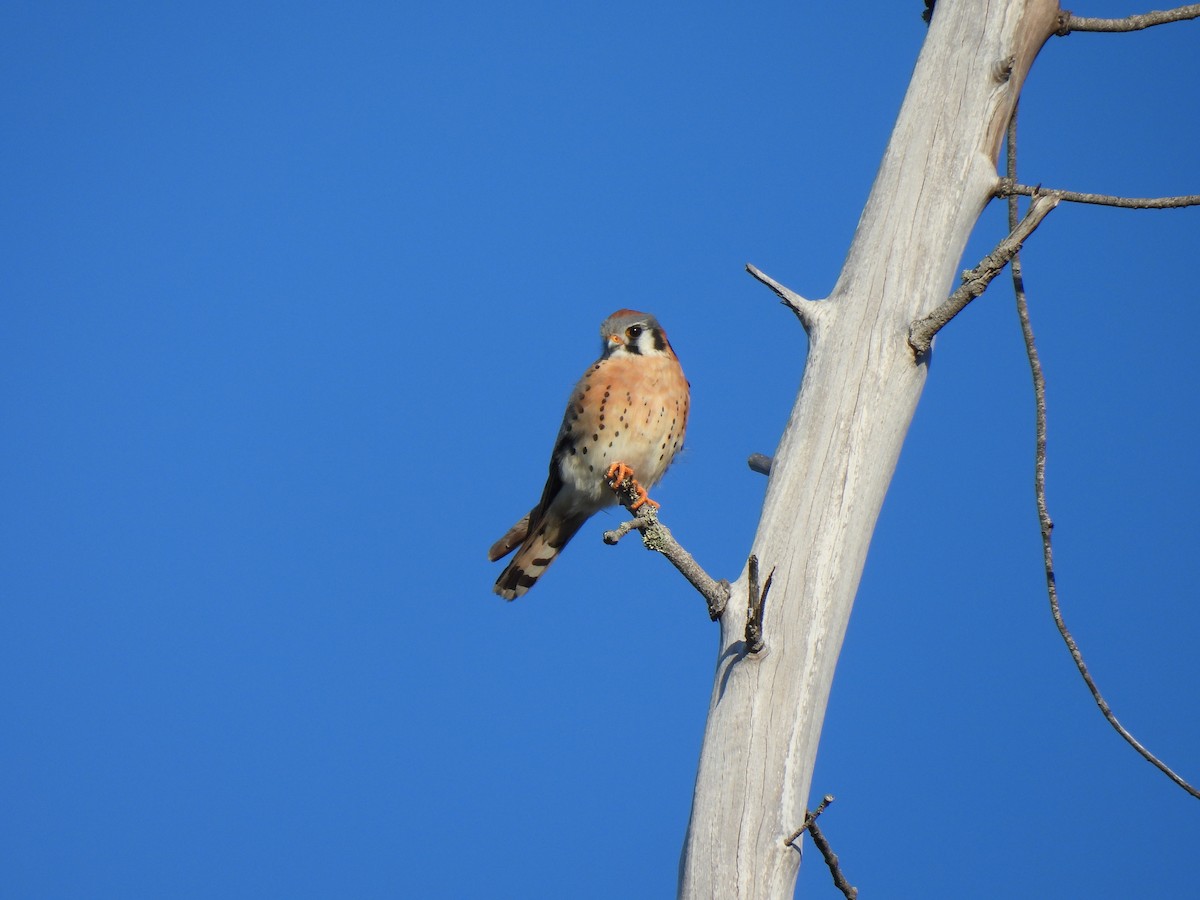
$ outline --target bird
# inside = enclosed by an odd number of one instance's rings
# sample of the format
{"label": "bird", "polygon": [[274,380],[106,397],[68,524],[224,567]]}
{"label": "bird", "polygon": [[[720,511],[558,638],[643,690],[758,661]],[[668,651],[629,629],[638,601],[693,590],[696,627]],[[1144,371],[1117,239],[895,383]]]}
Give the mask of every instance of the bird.
{"label": "bird", "polygon": [[572,390],[550,459],[548,476],[540,501],[488,550],[489,560],[498,561],[516,549],[516,553],[495,583],[494,592],[509,601],[521,597],[534,585],[572,537],[593,514],[618,502],[615,489],[631,476],[639,497],[633,508],[645,503],[658,507],[646,494],[661,478],[683,447],[690,403],[690,386],[663,328],[652,314],[621,308],[601,324],[602,354],[586,371]]}

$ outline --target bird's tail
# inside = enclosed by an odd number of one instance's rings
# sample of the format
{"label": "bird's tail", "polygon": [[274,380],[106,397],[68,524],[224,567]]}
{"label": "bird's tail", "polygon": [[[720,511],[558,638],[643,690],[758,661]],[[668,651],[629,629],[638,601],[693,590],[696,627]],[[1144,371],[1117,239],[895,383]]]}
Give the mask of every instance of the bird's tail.
{"label": "bird's tail", "polygon": [[552,516],[544,517],[532,532],[528,534],[529,520],[528,516],[516,525],[490,549],[489,555],[493,560],[502,557],[523,537],[523,543],[495,584],[495,592],[507,600],[512,600],[523,595],[534,585],[565,545],[577,532],[587,519],[587,514],[564,519]]}
{"label": "bird's tail", "polygon": [[509,529],[509,531],[492,545],[488,552],[488,559],[493,562],[503,558],[516,547],[523,543],[528,535],[529,523],[533,512],[531,511]]}

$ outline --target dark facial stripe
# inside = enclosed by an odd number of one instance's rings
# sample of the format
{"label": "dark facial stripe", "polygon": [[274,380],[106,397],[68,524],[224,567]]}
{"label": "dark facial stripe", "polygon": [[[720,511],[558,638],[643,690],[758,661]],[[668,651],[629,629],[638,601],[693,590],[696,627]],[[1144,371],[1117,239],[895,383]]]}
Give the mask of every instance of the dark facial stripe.
{"label": "dark facial stripe", "polygon": [[653,335],[654,349],[659,352],[665,351],[667,343],[661,331],[656,328],[652,328],[650,333]]}

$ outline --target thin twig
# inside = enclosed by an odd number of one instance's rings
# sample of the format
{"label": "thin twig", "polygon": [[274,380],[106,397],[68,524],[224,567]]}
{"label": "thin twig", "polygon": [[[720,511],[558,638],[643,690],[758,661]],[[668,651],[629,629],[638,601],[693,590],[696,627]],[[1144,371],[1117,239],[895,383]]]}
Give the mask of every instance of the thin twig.
{"label": "thin twig", "polygon": [[826,808],[836,798],[826,794],[816,810],[806,814],[804,824],[785,841],[785,845],[796,847],[795,842],[806,829],[810,834],[814,844],[821,853],[829,869],[835,885],[848,900],[855,900],[858,895],[857,888],[849,884],[841,869],[839,861],[830,844],[817,824],[817,819]]}
{"label": "thin twig", "polygon": [[625,521],[612,530],[604,532],[603,536],[603,540],[610,545],[615,545],[622,538],[631,531],[644,527],[637,517],[634,519]]}
{"label": "thin twig", "polygon": [[910,327],[908,341],[911,348],[918,357],[929,351],[933,336],[972,301],[981,295],[989,284],[1018,252],[1023,243],[1058,202],[1054,195],[1037,196],[1022,221],[1010,227],[1010,234],[972,270],[964,274],[963,283],[953,294],[930,314],[914,322]]}
{"label": "thin twig", "polygon": [[623,523],[615,529],[604,533],[603,540],[609,544],[615,544],[628,532],[636,529],[641,532],[644,546],[664,555],[705,598],[710,618],[714,621],[718,619],[726,606],[731,592],[729,582],[724,580],[718,581],[711,578],[696,561],[692,555],[676,541],[668,528],[659,521],[657,510],[651,503],[646,502],[634,509],[640,497],[635,480],[627,478],[615,488],[620,504],[634,515],[634,519]]}
{"label": "thin twig", "polygon": [[[1011,265],[1017,309],[1034,385],[1036,425],[1035,478],[1035,495],[1042,541],[1045,573],[1050,607],[1055,624],[1095,702],[1108,722],[1139,754],[1192,796],[1200,799],[1200,792],[1149,751],[1121,724],[1100,692],[1085,663],[1081,652],[1066,624],[1060,608],[1053,561],[1052,538],[1053,522],[1048,511],[1045,487],[1046,449],[1046,422],[1045,379],[1033,333],[1019,257],[1013,257]],[[1015,183],[1016,157],[1016,113],[1014,109],[1007,136],[1008,152],[1007,175]],[[1015,194],[1008,198],[1008,214],[1010,225],[1016,221],[1018,200]]]}
{"label": "thin twig", "polygon": [[1200,4],[1191,4],[1167,10],[1150,12],[1117,19],[1103,18],[1078,17],[1065,10],[1059,14],[1059,26],[1055,34],[1065,36],[1075,31],[1092,32],[1127,32],[1141,30],[1153,26],[1192,19],[1200,17]]}
{"label": "thin twig", "polygon": [[835,799],[834,795],[826,794],[816,809],[817,810],[807,812],[802,826],[794,831],[785,842],[785,846],[794,846],[795,842],[824,811]]}
{"label": "thin twig", "polygon": [[1002,181],[996,197],[1011,197],[1015,195],[1032,196],[1040,194],[1052,194],[1062,201],[1109,206],[1132,209],[1161,209],[1190,207],[1200,205],[1200,194],[1174,196],[1155,198],[1139,198],[1059,190],[1051,190],[1038,186],[1032,186],[1015,183],[1015,179],[1011,175]]}

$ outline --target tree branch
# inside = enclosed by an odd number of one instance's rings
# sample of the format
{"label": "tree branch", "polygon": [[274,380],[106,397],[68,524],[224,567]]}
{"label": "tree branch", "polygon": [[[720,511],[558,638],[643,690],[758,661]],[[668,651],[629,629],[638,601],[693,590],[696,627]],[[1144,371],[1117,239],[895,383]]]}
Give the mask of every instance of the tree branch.
{"label": "tree branch", "polygon": [[747,461],[748,467],[753,471],[765,475],[770,475],[773,462],[773,457],[760,453],[753,453],[748,457]]}
{"label": "tree branch", "polygon": [[[1045,388],[1046,384],[1033,333],[1019,257],[1014,255],[1011,265],[1018,314],[1032,375],[1035,398],[1036,439],[1035,462],[1035,496],[1041,534],[1046,581],[1051,612],[1056,625],[1082,678],[1105,719],[1139,754],[1192,796],[1200,799],[1200,792],[1165,764],[1145,747],[1121,724],[1100,692],[1085,663],[1081,652],[1066,624],[1060,608],[1053,559],[1052,538],[1053,522],[1048,512],[1045,487],[1046,451],[1047,445]],[[1008,127],[1008,179],[1015,181],[1016,157],[1016,110]],[[1018,200],[1014,193],[1008,200],[1008,213],[1010,226],[1016,221]]]}
{"label": "tree branch", "polygon": [[1059,190],[1051,190],[1036,186],[1018,184],[1010,177],[1003,180],[997,193],[998,197],[1004,198],[1020,195],[1033,197],[1042,194],[1050,194],[1062,201],[1136,209],[1155,209],[1180,208],[1200,205],[1200,194],[1184,195],[1156,198],[1137,198]]}
{"label": "tree branch", "polygon": [[828,841],[817,824],[814,817],[807,827],[815,845],[821,853],[829,869],[835,885],[848,900],[856,900],[858,893],[857,889],[848,882],[841,869],[839,860]]}
{"label": "tree branch", "polygon": [[1036,197],[1023,219],[1011,228],[1010,234],[974,269],[964,275],[964,283],[951,296],[929,315],[913,323],[909,332],[909,344],[918,357],[929,351],[934,335],[973,300],[982,294],[988,285],[1016,255],[1025,239],[1035,230],[1042,220],[1058,203],[1056,195],[1048,194]]}
{"label": "tree branch", "polygon": [[789,836],[785,841],[785,846],[795,846],[795,842],[824,811],[835,799],[834,795],[826,794],[816,809],[817,810],[807,812],[805,818],[804,823]]}
{"label": "tree branch", "polygon": [[603,533],[603,539],[607,544],[614,545],[625,535],[635,529],[641,532],[644,546],[664,555],[705,598],[711,620],[716,621],[724,610],[731,593],[729,581],[717,581],[709,576],[686,549],[679,544],[666,526],[659,521],[656,507],[647,501],[634,508],[641,495],[633,478],[627,478],[614,488],[621,505],[634,515],[634,519],[623,523],[615,529]]}
{"label": "tree branch", "polygon": [[748,585],[748,609],[745,630],[745,645],[747,654],[758,654],[763,648],[765,643],[763,637],[763,620],[766,602],[774,575],[774,566],[768,575],[765,584],[760,584],[759,561],[757,555],[751,554],[748,561],[749,574]]}
{"label": "tree branch", "polygon": [[795,842],[806,829],[812,838],[815,846],[821,853],[831,873],[835,885],[848,900],[857,900],[858,889],[849,884],[841,869],[839,860],[828,841],[819,827],[816,820],[835,798],[827,793],[815,810],[806,814],[805,821],[801,828],[797,829],[784,843],[789,846],[795,846]]}
{"label": "tree branch", "polygon": [[764,273],[752,264],[745,264],[746,271],[759,281],[770,288],[780,299],[782,303],[790,308],[800,321],[807,333],[812,330],[820,313],[820,304],[816,302],[805,298],[783,285]]}
{"label": "tree branch", "polygon": [[1193,19],[1200,17],[1200,4],[1191,4],[1167,10],[1151,12],[1115,19],[1079,17],[1065,10],[1059,16],[1058,36],[1065,36],[1075,31],[1112,33],[1136,31],[1158,25]]}

